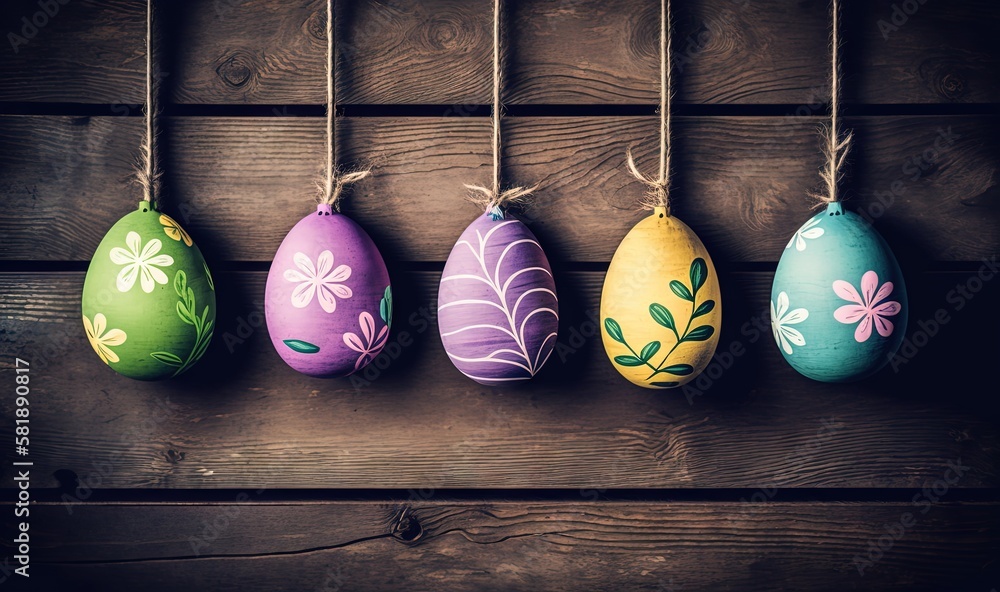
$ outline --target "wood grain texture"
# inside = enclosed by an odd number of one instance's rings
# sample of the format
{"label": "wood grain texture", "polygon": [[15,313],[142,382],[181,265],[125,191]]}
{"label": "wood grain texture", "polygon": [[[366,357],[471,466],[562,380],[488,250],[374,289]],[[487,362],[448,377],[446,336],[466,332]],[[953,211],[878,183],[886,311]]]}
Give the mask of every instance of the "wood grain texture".
{"label": "wood grain texture", "polygon": [[[858,137],[848,186],[849,206],[869,217],[901,256],[918,261],[975,261],[996,253],[1000,244],[1000,208],[979,198],[1000,182],[1000,118],[989,116],[848,118]],[[226,118],[184,117],[168,120],[165,136],[168,197],[164,209],[187,227],[209,259],[269,262],[288,229],[312,210],[322,161],[322,120],[318,118]],[[777,118],[684,117],[677,120],[674,212],[700,235],[716,262],[777,260],[792,233],[811,215],[809,192],[819,188],[817,118]],[[138,188],[127,184],[142,124],[133,117],[0,116],[0,188],[7,209],[0,219],[1,259],[87,261],[107,229],[139,199]],[[341,124],[341,162],[375,161],[375,174],[357,185],[343,208],[371,234],[388,261],[444,261],[456,239],[478,213],[466,200],[465,183],[483,183],[488,177],[488,122],[482,118],[346,118]],[[553,261],[609,261],[622,237],[643,214],[635,208],[644,190],[623,165],[625,148],[633,144],[641,167],[654,166],[656,118],[524,117],[507,122],[505,175],[508,182],[542,184],[525,217]]]}
{"label": "wood grain texture", "polygon": [[[201,363],[175,382],[141,383],[122,378],[103,365],[88,345],[79,319],[80,273],[3,274],[2,279],[0,380],[10,379],[10,360],[17,355],[33,363],[32,454],[36,487],[56,485],[56,471],[70,471],[93,488],[491,488],[920,487],[939,479],[951,460],[972,467],[956,487],[1000,487],[996,400],[982,390],[999,352],[980,337],[1000,330],[995,280],[956,309],[954,288],[972,277],[964,273],[909,274],[914,351],[900,367],[855,385],[821,384],[799,376],[781,360],[765,318],[771,273],[725,273],[721,279],[725,311],[719,358],[688,391],[652,392],[624,382],[606,359],[594,325],[603,273],[556,271],[562,324],[558,348],[538,377],[525,387],[490,389],[468,380],[452,367],[442,350],[433,318],[439,272],[391,273],[397,318],[387,351],[358,381],[313,379],[293,372],[275,354],[262,323],[263,272],[216,273],[220,313],[215,341]],[[933,337],[915,337],[939,309],[949,316]],[[3,416],[12,415],[12,398],[0,400]],[[0,426],[0,439],[12,437],[10,424]],[[0,465],[5,479],[10,465]]]}
{"label": "wood grain texture", "polygon": [[[905,503],[773,503],[750,509],[746,503],[683,503],[595,502],[585,496],[573,504],[546,502],[463,502],[411,500],[394,503],[338,502],[277,504],[255,503],[256,490],[231,503],[138,506],[111,504],[75,505],[71,515],[60,505],[42,504],[33,507],[39,549],[32,565],[32,583],[94,586],[108,591],[144,589],[153,592],[198,589],[246,591],[284,589],[307,590],[651,590],[943,590],[989,590],[998,575],[995,559],[1000,549],[1000,513],[994,503],[942,503],[926,507]],[[864,557],[891,524],[904,533],[874,564],[859,573],[854,557]]]}
{"label": "wood grain texture", "polygon": [[[686,392],[651,392],[629,385],[610,367],[597,334],[602,268],[640,214],[634,209],[643,188],[624,170],[624,148],[634,145],[641,168],[653,166],[657,122],[651,117],[597,117],[636,112],[657,101],[657,3],[646,0],[510,0],[504,103],[528,106],[505,121],[505,180],[542,185],[525,218],[549,253],[560,293],[561,330],[556,352],[537,379],[519,388],[487,389],[460,376],[442,351],[434,317],[440,263],[476,213],[462,185],[488,178],[488,123],[475,108],[490,101],[490,3],[485,0],[351,0],[338,2],[338,99],[354,117],[339,120],[342,162],[372,161],[378,169],[349,196],[344,209],[370,232],[390,265],[397,318],[386,353],[357,380],[318,380],[294,373],[274,352],[263,323],[264,266],[290,227],[311,210],[323,158],[323,119],[313,116],[324,99],[324,0],[183,0],[158,2],[164,104],[182,105],[165,123],[166,210],[187,226],[216,270],[220,315],[214,344],[201,364],[176,382],[138,383],[114,374],[91,352],[79,318],[83,272],[42,269],[82,269],[106,230],[140,198],[128,184],[141,130],[146,0],[46,0],[59,9],[30,35],[22,29],[41,10],[38,0],[7,0],[0,5],[0,112],[47,116],[0,115],[0,357],[0,382],[13,384],[13,357],[31,360],[32,489],[48,501],[31,505],[33,588],[123,590],[657,590],[994,590],[1000,586],[1000,432],[1000,401],[992,394],[1000,328],[995,260],[1000,242],[1000,117],[977,115],[1000,103],[996,0],[845,2],[843,51],[847,112],[888,115],[846,118],[857,134],[846,190],[854,209],[872,217],[901,260],[913,311],[901,360],[872,379],[849,385],[811,383],[784,364],[767,327],[770,267],[810,211],[806,193],[818,187],[818,137],[828,88],[827,0],[693,0],[675,3],[676,103],[705,116],[675,119],[675,212],[699,233],[720,269],[725,313],[718,357]],[[688,489],[677,501],[608,501],[615,488]],[[504,489],[522,501],[444,500],[448,488]],[[858,488],[848,502],[805,501],[814,488]],[[905,531],[861,575],[855,561],[902,527]],[[94,503],[91,491],[122,488],[121,497],[148,503]],[[337,497],[303,489],[353,490],[363,501],[302,501]],[[921,497],[882,488],[925,488],[942,502],[925,507]],[[410,492],[407,500],[377,501],[387,488]],[[0,396],[0,418],[13,417],[14,400]],[[0,483],[12,484],[11,462],[0,462]],[[13,530],[10,504],[0,510],[5,534]],[[0,442],[13,438],[11,422],[2,421]],[[52,503],[63,491],[82,503]],[[11,556],[11,536],[3,535],[0,550]],[[821,500],[841,499],[836,490],[818,492]]]}
{"label": "wood grain texture", "polygon": [[[173,102],[201,104],[319,104],[323,102],[323,2],[288,3],[275,0],[185,0],[160,6],[165,90]],[[366,0],[339,3],[339,101],[356,104],[435,104],[460,106],[490,101],[491,6],[487,1],[441,0]],[[679,104],[815,104],[828,95],[828,3],[815,0],[791,3],[780,0],[699,0],[676,5],[674,42]],[[573,104],[656,103],[657,83],[657,5],[643,0],[526,0],[510,3],[508,77],[504,100],[510,103]],[[844,10],[845,101],[860,103],[1000,102],[994,73],[1000,64],[1000,52],[992,37],[1000,22],[992,0],[923,3],[895,30],[882,31],[878,21],[892,23],[894,0],[853,3]],[[24,44],[9,42],[0,49],[0,100],[132,104],[142,101],[144,4],[141,0],[91,0],[68,3]],[[25,19],[40,11],[35,0],[13,0],[0,7],[0,31],[19,34]]]}

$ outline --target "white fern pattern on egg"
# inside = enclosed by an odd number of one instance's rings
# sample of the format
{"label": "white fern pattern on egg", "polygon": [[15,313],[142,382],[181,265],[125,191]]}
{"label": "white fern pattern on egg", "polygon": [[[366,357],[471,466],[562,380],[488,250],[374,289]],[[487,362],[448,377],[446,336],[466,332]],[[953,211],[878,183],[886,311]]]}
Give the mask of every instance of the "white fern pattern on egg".
{"label": "white fern pattern on egg", "polygon": [[[520,221],[510,219],[487,224],[488,230],[471,226],[457,243],[441,281],[441,297],[438,308],[442,339],[453,362],[464,374],[477,381],[502,382],[525,380],[534,376],[552,353],[557,335],[558,319],[558,304],[553,278],[541,246]],[[452,260],[457,255],[460,262],[453,267]]]}

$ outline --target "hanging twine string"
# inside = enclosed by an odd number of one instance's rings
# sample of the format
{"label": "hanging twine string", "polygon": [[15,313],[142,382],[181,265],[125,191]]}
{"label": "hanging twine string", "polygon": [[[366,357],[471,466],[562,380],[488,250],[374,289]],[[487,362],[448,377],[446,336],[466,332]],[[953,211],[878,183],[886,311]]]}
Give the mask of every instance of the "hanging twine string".
{"label": "hanging twine string", "polygon": [[501,121],[502,114],[501,93],[502,77],[501,54],[501,0],[494,0],[493,45],[493,91],[491,117],[492,131],[492,186],[466,185],[472,192],[469,199],[498,219],[503,217],[505,209],[513,205],[525,202],[527,197],[537,189],[538,185],[530,187],[513,187],[506,190],[501,190]]}
{"label": "hanging twine string", "polygon": [[670,203],[669,199],[671,147],[670,120],[670,108],[673,91],[672,82],[672,57],[670,33],[671,29],[671,17],[669,0],[661,0],[660,39],[660,103],[659,107],[660,125],[659,168],[657,177],[647,176],[640,172],[635,162],[630,146],[627,150],[627,167],[634,177],[647,186],[648,191],[641,203],[644,209],[666,208],[666,214],[670,216]]}
{"label": "hanging twine string", "polygon": [[327,51],[326,74],[327,89],[326,112],[326,149],[327,157],[325,177],[320,186],[322,194],[320,203],[330,205],[334,211],[339,212],[341,199],[344,189],[348,186],[369,176],[371,172],[371,166],[348,171],[340,171],[337,164],[335,82],[334,78],[336,57],[335,48],[336,44],[334,18],[335,14],[334,5],[334,0],[328,0],[326,22]]}
{"label": "hanging twine string", "polygon": [[142,190],[143,201],[155,205],[158,201],[160,190],[160,179],[162,172],[159,166],[158,157],[156,148],[158,107],[155,102],[157,77],[152,70],[155,60],[154,53],[153,16],[153,0],[147,0],[146,69],[146,93],[144,109],[144,118],[145,128],[141,146],[141,153],[136,164],[136,179]]}
{"label": "hanging twine string", "polygon": [[830,124],[821,126],[821,134],[825,136],[822,147],[826,162],[821,169],[820,173],[825,185],[825,194],[814,193],[810,195],[820,201],[817,206],[839,201],[838,186],[844,175],[843,170],[853,136],[853,132],[841,133],[839,121],[841,76],[839,64],[839,47],[841,43],[839,33],[839,0],[832,0],[832,21],[831,100],[830,104],[831,116]]}

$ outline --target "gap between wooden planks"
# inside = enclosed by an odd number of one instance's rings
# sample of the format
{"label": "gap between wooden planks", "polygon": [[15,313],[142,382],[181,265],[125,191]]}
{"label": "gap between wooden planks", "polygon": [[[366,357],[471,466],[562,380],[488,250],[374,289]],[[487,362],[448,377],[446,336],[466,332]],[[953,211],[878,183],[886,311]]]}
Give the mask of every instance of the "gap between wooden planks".
{"label": "gap between wooden planks", "polygon": [[[324,2],[291,3],[269,0],[252,2],[188,0],[161,4],[159,25],[166,44],[163,54],[164,86],[170,102],[197,104],[317,104],[323,101],[325,61]],[[447,104],[459,109],[490,101],[491,5],[485,0],[428,0],[420,3],[366,0],[338,3],[338,95],[340,102],[372,104]],[[789,3],[782,0],[695,0],[675,5],[674,43],[678,78],[678,104],[815,104],[828,94],[828,6],[820,2]],[[528,0],[510,3],[508,73],[503,99],[508,103],[628,104],[657,102],[657,4],[642,0]],[[1000,19],[992,0],[924,3],[895,30],[884,34],[878,21],[898,21],[896,0],[876,0],[843,7],[845,101],[857,103],[1000,103],[995,73],[1000,65],[1000,50],[993,41]],[[68,3],[16,53],[8,47],[0,64],[0,101],[25,101],[136,104],[142,98],[145,3],[141,0],[96,0],[85,3]],[[40,10],[35,0],[9,0],[0,9],[0,29],[17,33],[23,18]]]}
{"label": "gap between wooden planks", "polygon": [[[217,336],[205,359],[189,375],[168,383],[137,383],[120,377],[101,364],[88,346],[78,318],[83,272],[0,274],[0,314],[8,331],[0,335],[0,348],[9,356],[29,357],[37,371],[32,390],[43,403],[32,409],[40,432],[33,451],[39,487],[83,481],[93,488],[195,489],[260,487],[307,488],[516,488],[921,487],[939,478],[951,461],[972,467],[956,488],[1000,487],[997,463],[997,402],[982,390],[998,351],[964,346],[998,321],[991,284],[955,310],[953,289],[973,276],[962,271],[908,275],[912,312],[910,337],[920,344],[898,369],[854,385],[821,384],[802,378],[781,361],[765,317],[772,275],[768,272],[729,273],[722,280],[725,319],[718,358],[694,391],[656,393],[625,384],[607,361],[595,330],[602,272],[557,272],[563,324],[557,351],[536,380],[522,388],[487,389],[459,375],[442,352],[433,316],[439,272],[393,273],[397,318],[386,358],[358,381],[310,379],[287,368],[274,352],[263,323],[260,300],[266,275],[262,272],[216,273],[221,312]],[[914,338],[942,309],[950,316],[932,337]],[[0,400],[0,409],[10,415],[10,401]],[[936,369],[965,368],[960,375]],[[0,424],[0,439],[11,429]]]}
{"label": "gap between wooden planks", "polygon": [[[997,206],[1000,116],[981,115],[847,118],[857,135],[847,187],[848,206],[873,220],[904,262],[975,261],[996,254],[1000,245],[1000,210]],[[210,260],[269,261],[289,228],[312,210],[323,151],[322,120],[315,118],[248,118],[168,117],[165,136],[166,211],[184,224]],[[791,234],[812,214],[809,191],[818,187],[818,117],[682,117],[677,120],[676,214],[698,232],[716,263],[777,261]],[[127,185],[142,124],[134,117],[0,116],[0,190],[6,205],[0,224],[0,260],[88,261],[107,228],[138,203],[137,188]],[[362,118],[345,118],[340,124],[342,161],[371,161],[377,166],[373,176],[356,186],[344,209],[369,232],[389,261],[444,261],[458,235],[479,212],[465,200],[465,183],[482,182],[488,175],[488,122],[482,118]],[[630,227],[643,215],[636,206],[643,189],[624,168],[625,147],[634,145],[640,162],[654,161],[655,117],[510,118],[505,124],[507,181],[542,184],[525,217],[554,262],[607,262]]]}
{"label": "gap between wooden planks", "polygon": [[[251,490],[236,501],[213,504],[87,504],[74,506],[71,514],[60,504],[43,503],[33,506],[33,532],[38,550],[32,567],[39,582],[98,586],[103,590],[226,590],[323,589],[332,582],[340,589],[487,590],[536,589],[764,590],[785,589],[834,590],[988,590],[999,574],[995,559],[1000,550],[1000,514],[995,503],[772,503],[757,505],[735,502],[599,502],[583,497],[575,503],[500,501],[401,500],[396,502],[257,503]],[[869,551],[887,536],[879,553]]]}

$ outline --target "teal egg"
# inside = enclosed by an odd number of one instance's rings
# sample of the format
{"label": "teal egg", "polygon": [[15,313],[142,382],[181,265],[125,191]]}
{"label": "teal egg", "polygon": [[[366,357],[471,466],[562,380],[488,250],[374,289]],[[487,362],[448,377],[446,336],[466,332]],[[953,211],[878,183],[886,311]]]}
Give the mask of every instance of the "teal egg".
{"label": "teal egg", "polygon": [[121,375],[140,380],[159,380],[179,375],[196,363],[205,352],[212,338],[216,315],[215,287],[208,267],[200,251],[186,231],[174,220],[145,202],[140,202],[138,209],[122,217],[107,233],[94,253],[84,283],[82,298],[82,321],[90,344],[99,359]]}
{"label": "teal egg", "polygon": [[846,382],[862,379],[880,370],[900,347],[905,335],[908,311],[905,283],[897,261],[888,245],[866,220],[854,213],[843,209],[840,203],[831,203],[825,210],[812,217],[792,236],[781,257],[773,281],[770,305],[772,331],[777,345],[786,361],[798,372],[814,380],[826,382]]}

